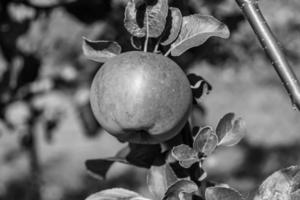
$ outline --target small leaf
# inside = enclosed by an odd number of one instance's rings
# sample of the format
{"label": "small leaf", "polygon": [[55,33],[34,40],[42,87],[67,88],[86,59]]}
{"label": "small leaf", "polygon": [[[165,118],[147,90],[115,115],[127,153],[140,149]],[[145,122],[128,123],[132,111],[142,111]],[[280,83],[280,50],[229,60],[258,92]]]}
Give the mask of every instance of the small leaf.
{"label": "small leaf", "polygon": [[143,197],[137,193],[126,189],[120,188],[112,188],[114,189],[109,189],[98,192],[93,194],[86,198],[86,200],[150,200],[150,199]]}
{"label": "small leaf", "polygon": [[164,35],[161,40],[162,41],[161,44],[165,46],[171,44],[178,36],[181,28],[182,22],[182,16],[181,12],[178,8],[172,7],[171,8],[170,6],[169,11],[166,21],[166,27],[164,33]]}
{"label": "small leaf", "polygon": [[85,38],[83,38],[83,42],[82,47],[84,55],[89,59],[98,62],[103,63],[107,61],[109,59],[121,53],[121,49],[120,45],[116,42],[110,41],[92,41]]}
{"label": "small leaf", "polygon": [[193,164],[199,161],[198,154],[195,150],[184,144],[182,144],[173,148],[171,153],[173,157],[177,160],[182,167],[187,168],[191,167]]}
{"label": "small leaf", "polygon": [[169,187],[178,180],[173,170],[170,166],[169,164],[165,163],[164,165],[158,166],[153,165],[148,172],[147,177],[147,183],[149,190],[151,193],[155,198],[156,199],[161,199],[165,196],[164,195]]}
{"label": "small leaf", "polygon": [[220,140],[218,145],[227,146],[232,146],[236,144],[245,136],[246,132],[246,126],[244,120],[241,118],[239,118],[230,123],[232,124],[231,126],[232,128],[228,131],[226,132],[224,137]]}
{"label": "small leaf", "polygon": [[130,40],[131,38],[131,43],[132,47],[134,47],[136,49],[141,50],[142,48],[142,42],[140,38],[134,36],[131,36]]}
{"label": "small leaf", "polygon": [[206,189],[205,194],[205,199],[208,200],[243,200],[243,198],[239,192],[231,188],[219,187],[210,187]]}
{"label": "small leaf", "polygon": [[211,127],[203,127],[198,133],[195,138],[193,147],[196,151],[204,153],[206,155],[210,155],[215,149],[218,143],[218,139],[217,136]]}
{"label": "small leaf", "polygon": [[218,124],[216,129],[216,133],[218,137],[219,141],[221,141],[228,131],[229,132],[232,128],[232,122],[235,116],[235,114],[233,113],[228,113],[222,117]]}
{"label": "small leaf", "polygon": [[188,74],[187,76],[190,83],[193,95],[194,100],[193,100],[195,105],[196,104],[201,105],[200,99],[205,93],[207,96],[212,89],[212,87],[205,79],[198,75],[191,73],[193,74]]}
{"label": "small leaf", "polygon": [[158,0],[154,5],[148,4],[146,2],[135,0],[129,0],[126,7],[125,12],[124,25],[128,32],[137,37],[145,37],[147,33],[147,25],[148,27],[148,37],[157,37],[161,35],[164,30],[166,22],[166,18],[168,13],[168,0]]}
{"label": "small leaf", "polygon": [[[163,199],[164,200],[183,200],[190,199],[192,198],[188,198],[194,193],[198,191],[198,187],[193,181],[187,180],[179,180],[170,187],[168,189]],[[186,195],[188,196],[185,196]]]}
{"label": "small leaf", "polygon": [[146,31],[143,27],[139,26],[137,19],[138,7],[136,4],[135,0],[129,0],[126,6],[125,11],[124,21],[124,25],[128,32],[134,36],[139,37],[143,37],[146,35]]}
{"label": "small leaf", "polygon": [[230,34],[227,26],[222,23],[213,17],[211,16],[204,16],[199,14],[196,14],[184,17],[183,18],[182,27],[178,37],[175,42],[171,46],[171,56],[179,56],[190,48],[198,46],[202,44],[209,38],[213,36],[224,38],[228,38]]}
{"label": "small leaf", "polygon": [[258,193],[255,197],[254,200],[276,199],[281,200],[294,200],[298,199],[300,192],[300,167],[298,166],[291,166],[291,167],[280,170],[274,173],[270,176],[263,182],[259,188]]}

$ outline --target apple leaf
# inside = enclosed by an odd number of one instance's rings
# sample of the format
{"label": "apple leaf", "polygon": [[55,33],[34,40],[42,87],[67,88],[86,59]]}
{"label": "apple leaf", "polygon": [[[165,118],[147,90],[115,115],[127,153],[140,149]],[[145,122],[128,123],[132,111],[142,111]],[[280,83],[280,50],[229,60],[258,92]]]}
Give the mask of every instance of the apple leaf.
{"label": "apple leaf", "polygon": [[111,41],[104,41],[106,40],[98,41],[94,41],[84,38],[83,37],[83,42],[82,47],[84,55],[89,59],[98,62],[103,63],[107,61],[109,59],[121,53],[121,47],[117,42]]}
{"label": "apple leaf", "polygon": [[217,136],[211,127],[205,127],[200,130],[199,131],[195,138],[193,147],[196,151],[204,153],[206,155],[210,155],[215,149],[218,143],[218,139]]}
{"label": "apple leaf", "polygon": [[133,36],[132,35],[130,39],[132,47],[134,47],[136,49],[141,50],[142,48],[142,42],[140,38]]}
{"label": "apple leaf", "polygon": [[153,165],[148,172],[147,177],[147,183],[149,190],[155,199],[161,199],[165,196],[164,195],[169,187],[171,185],[177,181],[178,179],[173,170],[168,163],[166,163],[164,164],[159,166]]}
{"label": "apple leaf", "polygon": [[236,144],[244,137],[246,133],[246,129],[244,120],[242,118],[238,118],[234,120],[235,116],[235,114],[233,113],[228,113],[221,119],[217,126],[216,132],[219,140],[219,144],[217,145],[228,146],[232,146]]}
{"label": "apple leaf", "polygon": [[178,181],[168,188],[167,192],[166,192],[164,197],[163,200],[183,200],[192,199],[192,194],[198,191],[198,187],[193,181],[187,180],[180,180]]}
{"label": "apple leaf", "polygon": [[290,200],[295,200],[299,199],[300,193],[300,167],[298,166],[292,166],[287,168],[278,171],[274,173],[265,180],[260,186],[258,190],[258,192],[254,199],[255,200],[275,199]]}
{"label": "apple leaf", "polygon": [[161,40],[162,41],[161,44],[165,46],[171,44],[178,36],[181,28],[182,22],[182,16],[181,12],[178,8],[172,7],[170,7],[169,10],[168,15],[166,19],[166,27],[163,36]]}
{"label": "apple leaf", "polygon": [[193,103],[198,105],[200,104],[201,96],[202,98],[204,94],[208,95],[212,89],[212,87],[205,79],[200,76],[196,74],[190,73],[192,74],[188,74],[187,77],[190,83],[193,95]]}
{"label": "apple leaf", "polygon": [[172,45],[170,50],[172,56],[179,56],[190,48],[198,46],[202,44],[209,38],[213,36],[221,37],[225,39],[229,37],[230,34],[227,26],[222,23],[213,17],[211,16],[206,16],[198,14],[183,17],[182,27],[178,37]]}
{"label": "apple leaf", "polygon": [[101,179],[105,178],[108,171],[114,162],[116,162],[133,165],[136,166],[146,168],[150,168],[153,163],[155,159],[161,155],[161,148],[159,144],[152,145],[138,144],[131,144],[130,142],[129,146],[127,146],[122,149],[117,153],[115,157],[106,158],[100,159],[91,159],[86,161],[85,164],[88,171],[95,177],[99,179]]}
{"label": "apple leaf", "polygon": [[145,37],[147,33],[147,26],[148,28],[148,37],[157,37],[161,35],[164,30],[166,22],[168,11],[168,0],[159,0],[153,5],[150,3],[144,2],[140,0],[129,0],[126,7],[125,12],[124,25],[128,32],[134,36],[139,37]]}
{"label": "apple leaf", "polygon": [[190,147],[184,144],[181,144],[181,145],[174,147],[173,148],[171,153],[173,157],[177,160],[182,167],[187,168],[191,167],[193,164],[199,161],[198,154],[199,153]]}
{"label": "apple leaf", "polygon": [[205,190],[205,199],[208,200],[243,200],[243,198],[240,193],[232,188],[220,187],[210,187]]}
{"label": "apple leaf", "polygon": [[120,188],[113,188],[111,189],[107,189],[93,194],[86,198],[85,200],[150,200],[150,199],[143,197],[137,193],[126,189]]}

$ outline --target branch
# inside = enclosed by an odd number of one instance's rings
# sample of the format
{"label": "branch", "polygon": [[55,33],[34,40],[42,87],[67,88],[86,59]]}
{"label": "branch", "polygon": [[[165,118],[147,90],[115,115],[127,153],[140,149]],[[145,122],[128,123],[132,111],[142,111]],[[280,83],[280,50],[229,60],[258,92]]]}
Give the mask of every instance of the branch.
{"label": "branch", "polygon": [[237,4],[238,4],[252,27],[262,46],[265,52],[270,59],[274,68],[278,74],[290,97],[292,102],[293,106],[299,110],[300,110],[300,89],[299,82],[293,70],[290,66],[287,60],[280,47],[279,43],[276,38],[272,32],[260,10],[258,4],[258,0],[236,0]]}

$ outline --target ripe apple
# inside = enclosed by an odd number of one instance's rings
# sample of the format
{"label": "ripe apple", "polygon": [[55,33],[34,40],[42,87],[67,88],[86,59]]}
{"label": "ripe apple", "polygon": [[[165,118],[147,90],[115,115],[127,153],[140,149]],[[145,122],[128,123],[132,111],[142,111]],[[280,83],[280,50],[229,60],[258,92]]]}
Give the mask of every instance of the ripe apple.
{"label": "ripe apple", "polygon": [[95,76],[91,86],[90,99],[93,113],[98,121],[105,130],[116,137],[121,141],[126,141],[134,143],[143,143],[152,144],[161,142],[169,139],[175,136],[182,128],[187,121],[192,105],[192,94],[189,82],[185,74],[175,62],[165,56],[153,53],[147,53],[139,51],[131,51],[119,55],[107,61],[99,70]]}

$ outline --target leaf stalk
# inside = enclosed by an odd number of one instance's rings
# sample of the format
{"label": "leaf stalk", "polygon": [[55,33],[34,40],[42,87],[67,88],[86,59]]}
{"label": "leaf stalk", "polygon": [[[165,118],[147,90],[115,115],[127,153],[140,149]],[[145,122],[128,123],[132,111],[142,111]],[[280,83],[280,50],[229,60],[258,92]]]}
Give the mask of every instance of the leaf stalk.
{"label": "leaf stalk", "polygon": [[260,9],[258,4],[258,0],[236,0],[237,3],[250,24],[261,44],[265,52],[270,59],[273,66],[275,70],[279,76],[281,80],[291,99],[293,107],[298,109],[300,112],[300,90],[299,81],[296,76],[293,70],[289,64],[282,50],[278,41],[270,28],[263,15]]}

